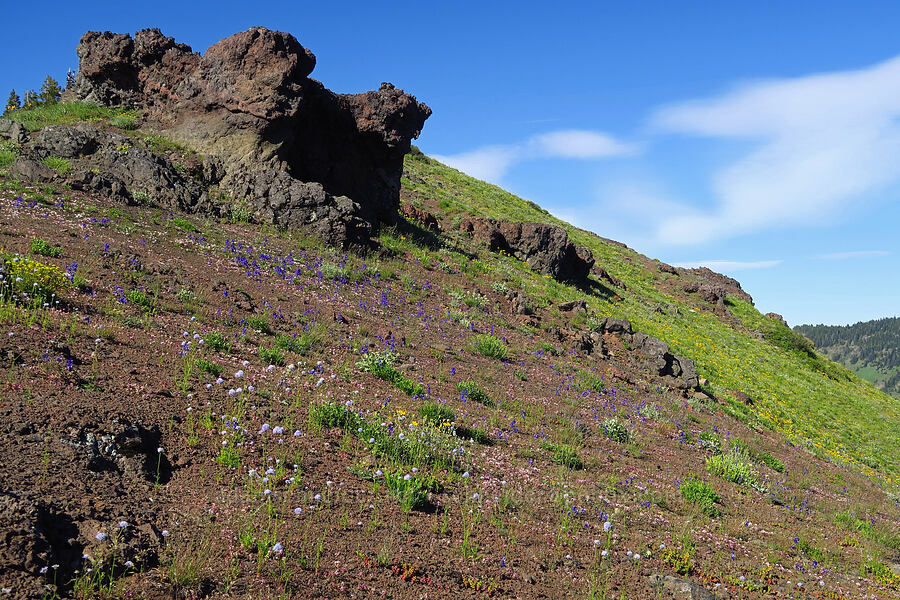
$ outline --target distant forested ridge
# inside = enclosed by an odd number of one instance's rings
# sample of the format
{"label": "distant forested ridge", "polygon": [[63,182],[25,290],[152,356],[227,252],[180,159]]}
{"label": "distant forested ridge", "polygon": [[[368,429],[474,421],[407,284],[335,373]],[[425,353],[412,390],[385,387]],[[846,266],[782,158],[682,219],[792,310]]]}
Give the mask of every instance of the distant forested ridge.
{"label": "distant forested ridge", "polygon": [[900,396],[900,317],[891,317],[844,326],[814,325],[800,325],[793,329],[812,340],[816,347],[830,358],[847,366],[864,378],[893,395]]}

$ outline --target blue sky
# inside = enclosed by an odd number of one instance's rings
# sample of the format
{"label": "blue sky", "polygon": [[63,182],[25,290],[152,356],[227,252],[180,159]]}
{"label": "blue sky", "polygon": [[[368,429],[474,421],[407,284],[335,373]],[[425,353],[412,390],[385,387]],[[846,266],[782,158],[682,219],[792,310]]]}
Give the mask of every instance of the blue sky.
{"label": "blue sky", "polygon": [[76,44],[86,30],[130,32],[154,26],[199,51],[233,33],[258,24],[292,33],[319,58],[313,76],[340,93],[362,91],[389,80],[434,108],[417,145],[427,153],[536,202],[560,217],[672,264],[704,264],[739,279],[761,310],[781,312],[791,323],[846,323],[900,314],[900,202],[900,40],[896,33],[900,4],[855,2],[727,3],[693,2],[571,3],[563,7],[523,2],[413,4],[363,3],[172,3],[41,3],[38,16],[34,5],[16,3],[6,9],[0,31],[9,46],[0,59],[0,90],[38,88],[47,73],[64,82],[66,68],[77,68]]}

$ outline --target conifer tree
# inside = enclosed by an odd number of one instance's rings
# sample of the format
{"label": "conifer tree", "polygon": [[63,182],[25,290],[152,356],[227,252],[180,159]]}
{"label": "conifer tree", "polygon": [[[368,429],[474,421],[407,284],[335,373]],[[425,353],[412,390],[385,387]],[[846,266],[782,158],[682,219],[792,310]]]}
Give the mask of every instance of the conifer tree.
{"label": "conifer tree", "polygon": [[39,99],[41,103],[48,105],[57,103],[61,96],[61,89],[58,82],[49,75],[48,74],[41,88]]}
{"label": "conifer tree", "polygon": [[75,86],[75,73],[72,69],[68,69],[67,71],[65,89],[67,91],[72,91]]}
{"label": "conifer tree", "polygon": [[25,92],[22,108],[32,108],[36,107],[39,103],[38,97],[34,90],[29,90]]}
{"label": "conifer tree", "polygon": [[6,104],[5,109],[3,114],[6,115],[17,109],[21,107],[21,103],[20,98],[13,88],[11,91]]}

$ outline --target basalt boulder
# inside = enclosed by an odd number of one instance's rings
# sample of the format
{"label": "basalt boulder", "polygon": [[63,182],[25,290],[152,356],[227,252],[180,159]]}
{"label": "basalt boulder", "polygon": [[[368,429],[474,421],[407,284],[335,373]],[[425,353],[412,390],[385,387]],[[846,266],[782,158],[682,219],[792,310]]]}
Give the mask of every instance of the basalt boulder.
{"label": "basalt boulder", "polygon": [[[215,157],[223,166],[219,189],[258,210],[261,219],[284,225],[310,221],[320,223],[321,207],[330,204],[329,212],[350,210],[352,218],[364,221],[367,226],[325,227],[330,235],[363,235],[382,223],[393,224],[397,219],[403,158],[431,112],[429,107],[390,84],[384,82],[378,90],[357,94],[336,94],[309,77],[317,58],[290,34],[256,27],[214,43],[203,55],[151,28],[134,35],[90,32],[83,36],[77,50],[80,62],[74,88],[74,97],[107,105],[129,105],[142,109],[147,125],[209,157]],[[313,193],[289,192],[273,204],[270,185],[246,185],[261,170],[273,170],[280,190],[322,189]],[[361,240],[338,238],[328,240],[341,245]],[[299,216],[301,212],[314,210],[316,215]],[[306,189],[303,184],[318,184]]]}
{"label": "basalt boulder", "polygon": [[527,263],[531,269],[559,280],[579,282],[586,280],[594,264],[594,259],[590,250],[569,241],[567,233],[562,227],[537,223],[519,223],[488,219],[467,219],[460,224],[461,231],[470,235],[477,242],[485,245],[495,252],[506,252]]}

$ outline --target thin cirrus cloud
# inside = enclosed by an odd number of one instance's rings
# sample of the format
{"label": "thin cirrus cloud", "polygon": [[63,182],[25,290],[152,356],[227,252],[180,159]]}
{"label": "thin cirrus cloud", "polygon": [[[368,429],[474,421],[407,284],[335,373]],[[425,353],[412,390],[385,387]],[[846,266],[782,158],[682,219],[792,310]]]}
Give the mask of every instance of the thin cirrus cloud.
{"label": "thin cirrus cloud", "polygon": [[753,147],[735,162],[711,174],[710,185],[715,205],[702,213],[687,208],[684,214],[671,216],[654,224],[656,241],[662,244],[704,243],[772,228],[826,222],[862,201],[863,195],[882,189],[900,179],[896,157],[900,152],[900,56],[865,69],[749,83],[721,96],[669,105],[658,110],[649,118],[654,132],[749,142]]}
{"label": "thin cirrus cloud", "polygon": [[441,162],[477,178],[491,182],[498,183],[512,166],[523,161],[550,158],[558,158],[582,160],[591,160],[633,155],[639,151],[636,145],[620,141],[605,133],[587,130],[560,130],[532,136],[523,142],[518,144],[485,146],[471,151],[450,155],[433,155],[432,157]]}
{"label": "thin cirrus cloud", "polygon": [[674,267],[691,268],[706,267],[719,272],[733,272],[745,270],[771,268],[779,265],[784,261],[780,260],[748,261],[711,260],[697,261],[675,263]]}

